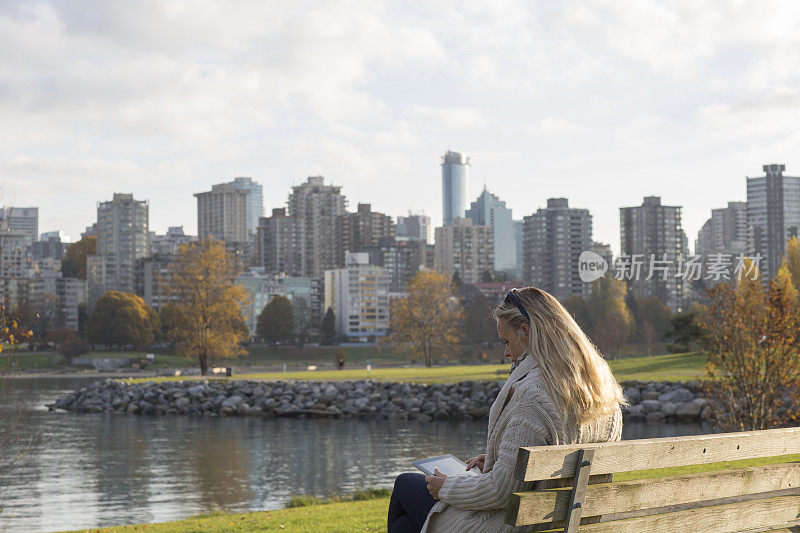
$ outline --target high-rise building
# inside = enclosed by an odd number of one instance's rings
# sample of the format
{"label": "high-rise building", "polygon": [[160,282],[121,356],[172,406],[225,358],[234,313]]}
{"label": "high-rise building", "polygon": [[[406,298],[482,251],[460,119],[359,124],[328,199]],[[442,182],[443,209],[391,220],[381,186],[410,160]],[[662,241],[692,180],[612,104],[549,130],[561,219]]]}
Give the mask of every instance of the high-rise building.
{"label": "high-rise building", "polygon": [[566,198],[549,198],[546,208],[539,208],[536,213],[523,218],[523,280],[548,292],[560,300],[573,296],[588,297],[590,285],[581,280],[578,265],[580,256],[583,251],[592,250],[592,217],[588,209],[570,208]]}
{"label": "high-rise building", "polygon": [[443,226],[448,226],[452,224],[454,219],[464,217],[467,208],[468,190],[468,168],[470,164],[469,157],[460,152],[448,151],[442,158],[443,210]]}
{"label": "high-rise building", "polygon": [[338,264],[344,265],[345,252],[367,252],[370,247],[377,246],[381,238],[394,238],[394,223],[391,217],[382,213],[372,211],[370,204],[358,203],[357,213],[347,213],[338,217],[336,230],[338,254],[339,254]]}
{"label": "high-rise building", "polygon": [[398,216],[395,228],[395,238],[398,240],[422,241],[429,244],[431,238],[430,232],[431,228],[430,217],[423,214],[412,214],[411,212],[406,216]]}
{"label": "high-rise building", "polygon": [[62,259],[69,245],[68,239],[60,230],[50,232],[42,233],[38,241],[34,241],[31,245],[31,258],[35,261],[42,259],[50,258],[60,260]]}
{"label": "high-rise building", "polygon": [[97,214],[97,255],[89,258],[93,262],[87,261],[87,280],[89,287],[89,304],[92,308],[98,298],[108,290],[118,290],[132,293],[135,289],[135,270],[136,260],[147,256],[149,248],[149,210],[148,201],[136,201],[131,194],[114,193],[112,201],[98,203]]}
{"label": "high-rise building", "polygon": [[76,278],[63,278],[61,273],[51,270],[42,270],[30,279],[28,299],[29,303],[40,309],[44,309],[51,305],[56,306],[57,311],[65,326],[74,331],[78,332],[78,311],[80,290],[79,289],[83,281]]}
{"label": "high-rise building", "polygon": [[516,268],[514,276],[514,279],[522,279],[522,274],[524,261],[523,258],[523,227],[524,225],[523,220],[513,220],[514,235],[516,254]]}
{"label": "high-rise building", "polygon": [[151,255],[137,260],[136,267],[136,293],[149,305],[159,312],[165,304],[175,300],[175,296],[171,294],[169,289],[173,266],[177,258],[175,253],[164,252]]}
{"label": "high-rise building", "polygon": [[405,292],[408,281],[418,273],[425,266],[426,252],[426,242],[419,240],[398,240],[390,238],[382,238],[377,245],[369,249],[369,263],[384,268],[389,276],[389,291],[394,292]]}
{"label": "high-rise building", "polygon": [[30,246],[29,234],[26,232],[7,229],[0,231],[0,279],[9,278],[23,278],[28,277],[28,271],[31,267]]}
{"label": "high-rise building", "polygon": [[[657,196],[644,197],[642,206],[620,208],[620,232],[621,238],[620,261],[629,261],[632,268],[620,274],[628,283],[629,290],[638,296],[645,297],[655,295],[674,312],[682,310],[684,294],[684,278],[677,275],[678,257],[687,254],[685,249],[687,240],[681,224],[681,206],[661,206],[661,198]],[[637,260],[643,262],[638,272],[635,265]]]}
{"label": "high-rise building", "polygon": [[263,267],[267,273],[284,273],[290,276],[298,276],[302,275],[301,238],[302,221],[300,217],[286,215],[286,208],[274,208],[270,217],[262,217],[259,221],[256,240],[256,263],[259,267]]}
{"label": "high-rise building", "polygon": [[263,188],[262,185],[256,182],[250,177],[236,177],[230,184],[233,188],[248,191],[246,203],[246,229],[248,236],[248,240],[253,240],[256,234],[256,230],[260,218],[264,216]]}
{"label": "high-rise building", "polygon": [[465,218],[455,218],[451,225],[435,228],[435,256],[434,260],[435,270],[453,276],[456,272],[464,283],[475,283],[480,281],[484,272],[492,272],[494,268],[494,231],[491,226],[475,225],[471,219]]}
{"label": "high-rise building", "polygon": [[346,213],[346,199],[341,193],[341,186],[325,185],[323,176],[313,176],[308,178],[306,183],[293,187],[288,200],[288,214],[300,219],[300,239],[299,246],[301,261],[301,272],[303,276],[317,278],[326,270],[336,268],[340,266],[336,234],[337,222],[338,217]]}
{"label": "high-rise building", "polygon": [[786,241],[793,236],[797,236],[800,225],[800,177],[784,176],[785,164],[765,164],[763,168],[765,176],[747,177],[747,214],[748,236],[748,255],[759,254],[761,258],[759,268],[765,281],[776,275],[783,259]]}
{"label": "high-rise building", "polygon": [[389,326],[389,276],[383,268],[369,264],[369,257],[367,253],[346,253],[344,268],[327,270],[324,273],[324,307],[333,309],[336,319],[336,332],[367,341],[370,336],[384,336]]}
{"label": "high-rise building", "polygon": [[726,208],[713,209],[711,217],[707,220],[699,231],[695,247],[695,254],[705,257],[714,254],[720,253],[734,255],[747,254],[747,202],[729,202]]}
{"label": "high-rise building", "polygon": [[198,236],[201,240],[209,236],[228,242],[247,242],[249,237],[247,224],[248,220],[248,198],[251,190],[235,186],[233,182],[213,185],[211,191],[202,192],[193,194],[197,199],[198,227]]}
{"label": "high-rise building", "polygon": [[24,235],[26,244],[30,244],[38,239],[38,207],[13,207],[7,206],[0,208],[0,229],[3,232],[11,232]]}
{"label": "high-rise building", "polygon": [[482,193],[466,212],[466,218],[471,218],[476,226],[492,226],[494,233],[494,271],[506,273],[513,278],[517,271],[517,255],[514,223],[512,219],[512,210],[506,206],[505,202],[501,200],[495,195],[489,192],[484,185]]}

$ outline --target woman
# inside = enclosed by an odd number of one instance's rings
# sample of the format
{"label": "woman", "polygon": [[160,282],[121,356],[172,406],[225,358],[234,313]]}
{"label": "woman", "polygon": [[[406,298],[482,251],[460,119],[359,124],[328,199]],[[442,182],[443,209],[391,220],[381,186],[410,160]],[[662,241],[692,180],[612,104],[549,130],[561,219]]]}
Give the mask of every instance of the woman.
{"label": "woman", "polygon": [[389,532],[512,532],[526,530],[505,524],[505,507],[511,493],[532,489],[534,485],[513,479],[519,447],[621,440],[622,422],[620,405],[626,403],[620,387],[606,362],[569,313],[553,296],[537,288],[528,287],[510,291],[504,301],[493,311],[499,337],[505,343],[505,355],[512,360],[511,372],[490,409],[486,453],[469,459],[467,469],[478,468],[482,475],[443,475],[401,474],[396,480],[389,507]]}

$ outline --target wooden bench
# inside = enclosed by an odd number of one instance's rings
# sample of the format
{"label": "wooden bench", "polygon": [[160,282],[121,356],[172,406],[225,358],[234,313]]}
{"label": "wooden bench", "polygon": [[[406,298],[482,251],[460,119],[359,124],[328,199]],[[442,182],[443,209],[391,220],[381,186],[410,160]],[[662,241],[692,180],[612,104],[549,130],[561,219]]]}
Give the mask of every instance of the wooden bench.
{"label": "wooden bench", "polygon": [[512,494],[507,510],[506,522],[513,526],[533,525],[533,531],[641,533],[660,532],[800,532],[800,463],[786,462],[761,466],[611,482],[611,476],[619,473],[778,456],[800,453],[800,427],[748,432],[623,441],[608,443],[548,446],[520,448],[515,473],[515,479],[530,482],[539,481],[564,488],[548,488]]}

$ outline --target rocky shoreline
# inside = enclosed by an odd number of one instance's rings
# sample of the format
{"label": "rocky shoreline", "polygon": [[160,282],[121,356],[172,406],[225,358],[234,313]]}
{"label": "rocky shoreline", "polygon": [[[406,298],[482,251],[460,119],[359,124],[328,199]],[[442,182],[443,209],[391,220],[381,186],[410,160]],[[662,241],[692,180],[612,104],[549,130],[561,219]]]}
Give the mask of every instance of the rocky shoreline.
{"label": "rocky shoreline", "polygon": [[[49,409],[88,413],[151,415],[238,416],[353,418],[429,420],[475,420],[488,418],[489,408],[500,390],[502,382],[463,381],[459,383],[433,384],[378,382],[369,380],[329,382],[289,381],[271,382],[228,380],[130,383],[107,379],[95,382],[49,404]],[[632,381],[623,383],[630,406],[623,409],[624,419],[632,421],[658,421],[671,420],[692,421],[713,419],[713,414],[705,399],[700,396],[698,382],[681,383]]]}

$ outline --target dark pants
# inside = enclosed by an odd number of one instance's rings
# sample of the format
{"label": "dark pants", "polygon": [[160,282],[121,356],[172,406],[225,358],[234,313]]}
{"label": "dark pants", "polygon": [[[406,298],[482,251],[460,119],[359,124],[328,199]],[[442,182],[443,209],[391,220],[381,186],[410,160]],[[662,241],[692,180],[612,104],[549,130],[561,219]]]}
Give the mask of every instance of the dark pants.
{"label": "dark pants", "polygon": [[412,473],[403,473],[396,478],[388,509],[388,533],[419,533],[427,517],[428,513],[437,501],[428,492],[424,474]]}

